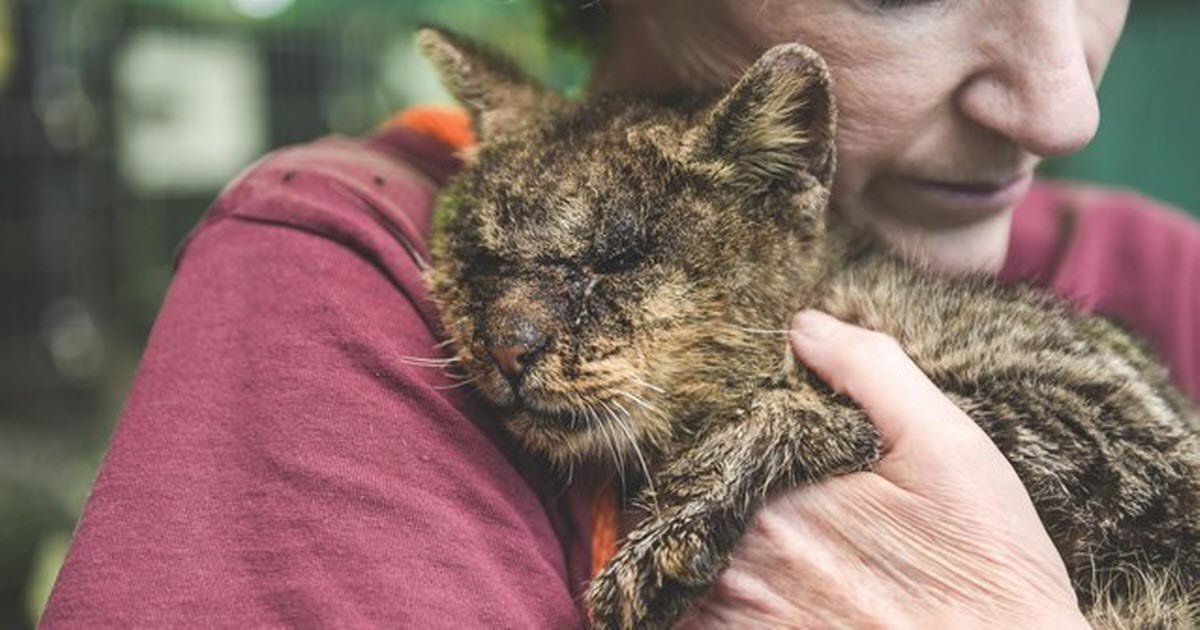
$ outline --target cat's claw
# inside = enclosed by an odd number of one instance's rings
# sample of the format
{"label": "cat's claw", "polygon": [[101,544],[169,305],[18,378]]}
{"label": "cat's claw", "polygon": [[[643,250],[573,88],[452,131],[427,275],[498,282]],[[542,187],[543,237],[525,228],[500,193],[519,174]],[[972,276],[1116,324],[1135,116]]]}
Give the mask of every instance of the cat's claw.
{"label": "cat's claw", "polygon": [[639,528],[589,586],[587,597],[591,627],[607,629],[628,628],[669,628],[693,600],[705,591],[715,581],[724,557],[680,517],[659,522],[653,526]]}

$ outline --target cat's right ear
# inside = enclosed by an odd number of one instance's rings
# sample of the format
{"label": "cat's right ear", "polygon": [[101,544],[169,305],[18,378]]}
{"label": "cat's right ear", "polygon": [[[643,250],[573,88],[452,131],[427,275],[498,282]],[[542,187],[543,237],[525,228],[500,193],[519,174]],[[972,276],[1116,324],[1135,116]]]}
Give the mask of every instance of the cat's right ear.
{"label": "cat's right ear", "polygon": [[834,163],[834,134],[836,115],[829,71],[822,57],[812,49],[796,43],[777,45],[762,55],[727,93],[708,111],[700,125],[687,134],[685,141],[689,157],[712,166],[725,178],[747,189],[762,190],[780,186],[790,186],[814,180],[826,187],[831,186]]}
{"label": "cat's right ear", "polygon": [[478,138],[485,139],[519,127],[532,108],[548,97],[549,93],[516,67],[511,60],[457,34],[439,28],[425,27],[418,32],[416,39],[421,50],[438,71],[447,90],[470,112]]}

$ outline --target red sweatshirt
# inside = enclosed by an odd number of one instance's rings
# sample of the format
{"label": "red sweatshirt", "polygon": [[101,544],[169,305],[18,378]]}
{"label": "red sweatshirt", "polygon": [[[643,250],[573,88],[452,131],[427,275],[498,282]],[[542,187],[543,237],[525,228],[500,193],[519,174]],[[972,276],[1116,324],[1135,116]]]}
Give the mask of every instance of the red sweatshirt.
{"label": "red sweatshirt", "polygon": [[[97,478],[43,619],[44,627],[567,627],[581,624],[577,599],[588,573],[589,515],[586,480],[566,488],[544,471],[521,470],[488,412],[436,369],[414,367],[404,356],[437,357],[436,318],[419,276],[433,195],[458,164],[443,145],[410,129],[396,129],[366,141],[332,138],[276,152],[252,167],[224,191],[186,243],[112,442]],[[1030,279],[1080,304],[1120,319],[1153,341],[1183,387],[1200,396],[1200,228],[1188,219],[1132,195],[1040,183],[1018,213],[1005,280]]]}

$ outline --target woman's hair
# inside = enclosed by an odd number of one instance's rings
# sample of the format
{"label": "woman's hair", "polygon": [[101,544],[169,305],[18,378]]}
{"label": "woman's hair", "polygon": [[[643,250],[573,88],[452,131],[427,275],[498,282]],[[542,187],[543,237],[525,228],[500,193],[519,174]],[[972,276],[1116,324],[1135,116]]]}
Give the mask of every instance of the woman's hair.
{"label": "woman's hair", "polygon": [[607,37],[609,25],[609,16],[603,0],[535,0],[544,15],[549,37],[556,43],[593,52],[600,46]]}

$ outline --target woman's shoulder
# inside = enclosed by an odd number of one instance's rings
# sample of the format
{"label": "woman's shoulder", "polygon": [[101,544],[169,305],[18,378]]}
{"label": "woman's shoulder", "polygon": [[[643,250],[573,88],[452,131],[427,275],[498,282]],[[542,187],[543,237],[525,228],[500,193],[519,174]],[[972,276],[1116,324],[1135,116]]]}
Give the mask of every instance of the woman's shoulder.
{"label": "woman's shoulder", "polygon": [[456,111],[417,107],[392,118],[371,135],[360,139],[333,135],[310,142],[276,150],[248,167],[225,187],[180,249],[179,261],[185,260],[189,245],[212,225],[229,220],[270,223],[294,228],[336,240],[390,270],[390,252],[401,247],[408,262],[423,268],[429,256],[424,241],[436,192],[460,166],[456,153],[464,139],[439,130],[438,126],[455,128]]}
{"label": "woman's shoulder", "polygon": [[1021,281],[1040,286],[1086,310],[1113,318],[1150,341],[1171,368],[1176,381],[1195,397],[1200,397],[1200,279],[1200,222],[1181,210],[1132,191],[1071,182],[1039,181],[1015,212],[1006,263],[1000,275],[1002,281]]}
{"label": "woman's shoulder", "polygon": [[[437,317],[420,280],[429,210],[441,181],[453,171],[453,146],[412,126],[397,126],[363,139],[332,137],[275,152],[254,164],[224,190],[187,242],[45,614],[44,625],[298,625],[368,625],[562,627],[579,624],[575,599],[589,557],[575,532],[586,523],[586,494],[562,492],[544,471],[524,469],[487,414],[454,377],[440,369],[446,358],[436,336]],[[211,604],[196,618],[196,600]]]}
{"label": "woman's shoulder", "polygon": [[[1008,254],[1001,276],[1006,279],[1044,281],[1064,270],[1063,265],[1070,262],[1070,256],[1086,251],[1115,247],[1150,254],[1157,248],[1144,246],[1179,239],[1195,239],[1200,232],[1200,223],[1179,209],[1133,191],[1076,182],[1043,179],[1035,182],[1028,196],[1015,210]],[[1074,272],[1100,271],[1095,266],[1072,266],[1065,270]],[[1129,236],[1137,236],[1137,242],[1130,242]]]}

